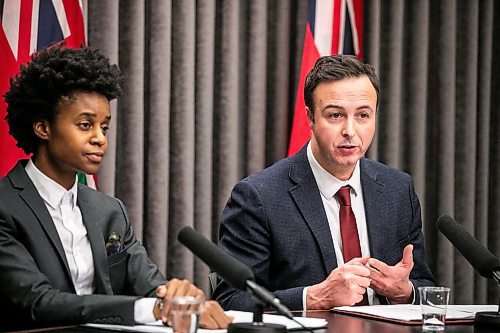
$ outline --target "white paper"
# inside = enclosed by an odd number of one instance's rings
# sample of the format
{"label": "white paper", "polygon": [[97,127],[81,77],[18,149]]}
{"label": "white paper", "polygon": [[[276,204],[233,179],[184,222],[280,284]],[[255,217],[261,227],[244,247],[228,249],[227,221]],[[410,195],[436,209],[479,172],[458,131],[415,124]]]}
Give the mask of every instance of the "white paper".
{"label": "white paper", "polygon": [[[368,314],[384,318],[408,321],[418,321],[422,319],[421,309],[421,305],[415,305],[404,304],[400,305],[383,305],[361,306],[352,307],[346,306],[333,308],[337,310],[353,312]],[[476,312],[489,311],[498,311],[498,305],[447,305],[446,318],[449,319],[473,319]]]}
{"label": "white paper", "polygon": [[[173,333],[172,329],[163,325],[160,319],[159,321],[142,325],[128,326],[120,325],[98,324],[85,324],[85,326],[118,331],[151,332]],[[283,316],[277,315],[264,314],[263,319],[264,323],[268,323],[285,325],[289,329],[300,329],[301,327],[299,324]],[[300,317],[293,317],[305,326],[311,328],[321,328],[327,326],[327,322],[325,319]],[[240,311],[228,311],[225,313],[234,318],[233,323],[238,323],[251,322],[253,318],[253,313]],[[227,331],[223,329],[217,330],[198,329],[198,333],[223,333]]]}

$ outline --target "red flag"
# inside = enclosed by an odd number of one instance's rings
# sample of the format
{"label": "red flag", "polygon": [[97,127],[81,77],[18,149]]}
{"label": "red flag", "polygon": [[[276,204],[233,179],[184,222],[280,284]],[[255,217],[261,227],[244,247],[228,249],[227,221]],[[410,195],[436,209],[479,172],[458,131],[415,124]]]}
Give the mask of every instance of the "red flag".
{"label": "red flag", "polygon": [[21,149],[17,148],[15,140],[8,133],[8,125],[5,120],[6,112],[6,105],[3,96],[9,87],[9,81],[19,70],[20,65],[28,61],[30,56],[34,51],[42,49],[58,41],[66,40],[66,47],[79,47],[85,44],[85,38],[82,5],[79,0],[0,0],[0,93],[1,97],[0,102],[0,177],[4,176],[16,163],[20,159],[27,157]]}
{"label": "red flag", "polygon": [[363,0],[309,0],[309,13],[305,36],[300,75],[293,121],[288,152],[288,156],[295,154],[310,139],[310,128],[306,114],[304,97],[303,93],[306,76],[313,67],[317,59],[321,56],[333,54],[355,54],[358,58],[362,59],[362,30]]}

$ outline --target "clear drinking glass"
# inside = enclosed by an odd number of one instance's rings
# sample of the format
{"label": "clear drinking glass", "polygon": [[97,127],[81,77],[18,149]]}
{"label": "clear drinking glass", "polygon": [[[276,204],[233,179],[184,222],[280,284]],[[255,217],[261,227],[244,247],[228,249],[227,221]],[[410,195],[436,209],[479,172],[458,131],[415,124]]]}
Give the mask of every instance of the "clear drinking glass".
{"label": "clear drinking glass", "polygon": [[423,323],[422,327],[423,331],[440,331],[444,330],[445,326],[446,309],[449,301],[450,288],[444,287],[418,287],[419,292]]}
{"label": "clear drinking glass", "polygon": [[197,332],[199,315],[202,307],[204,303],[204,299],[196,298],[192,296],[179,296],[167,298],[167,306],[169,306],[169,310],[168,323],[172,328],[175,333],[193,333]]}

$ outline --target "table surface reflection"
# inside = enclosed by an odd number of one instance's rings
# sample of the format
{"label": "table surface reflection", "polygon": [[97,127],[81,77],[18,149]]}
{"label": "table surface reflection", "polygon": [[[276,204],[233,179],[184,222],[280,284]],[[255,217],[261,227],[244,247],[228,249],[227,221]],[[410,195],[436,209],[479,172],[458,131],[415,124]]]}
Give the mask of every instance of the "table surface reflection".
{"label": "table surface reflection", "polygon": [[[328,320],[328,326],[324,331],[327,333],[351,332],[356,333],[380,332],[389,333],[411,333],[422,332],[422,327],[419,325],[405,325],[387,322],[387,321],[363,318],[351,315],[328,312],[329,311],[308,311],[299,315],[308,317],[323,318]],[[472,324],[446,325],[444,333],[451,333],[458,332],[465,333],[492,333],[492,330],[476,328]]]}

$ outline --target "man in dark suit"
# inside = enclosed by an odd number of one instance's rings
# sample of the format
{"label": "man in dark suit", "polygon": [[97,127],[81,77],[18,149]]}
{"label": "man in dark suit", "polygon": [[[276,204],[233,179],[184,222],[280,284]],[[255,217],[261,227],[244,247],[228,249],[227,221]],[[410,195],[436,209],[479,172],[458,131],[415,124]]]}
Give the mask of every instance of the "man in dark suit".
{"label": "man in dark suit", "polygon": [[[147,255],[145,249],[134,236],[124,205],[116,199],[77,183],[77,172],[92,174],[97,172],[107,148],[107,131],[111,118],[109,102],[121,93],[119,68],[92,48],[71,49],[55,46],[35,54],[32,59],[11,82],[11,87],[5,96],[10,133],[25,152],[32,155],[30,160],[19,162],[7,176],[0,180],[0,304],[2,311],[0,330],[6,330],[53,325],[77,324],[90,322],[132,325],[161,319],[167,322],[168,306],[163,307],[161,302],[169,297],[186,295],[202,298],[204,293],[188,281],[175,279],[167,281]],[[207,302],[200,318],[200,325],[209,328],[225,328],[230,321],[217,302]]]}
{"label": "man in dark suit", "polygon": [[[335,55],[320,58],[306,78],[304,94],[311,134],[311,141],[294,156],[280,161],[272,166],[239,182],[234,188],[222,215],[220,230],[220,247],[251,268],[259,284],[263,285],[291,309],[328,309],[336,306],[362,304],[411,303],[417,300],[416,287],[433,284],[433,278],[426,263],[419,202],[409,175],[363,157],[374,137],[378,103],[379,83],[373,67],[351,56]],[[213,294],[225,309],[251,310],[255,304],[246,292],[235,291],[221,279]]]}

